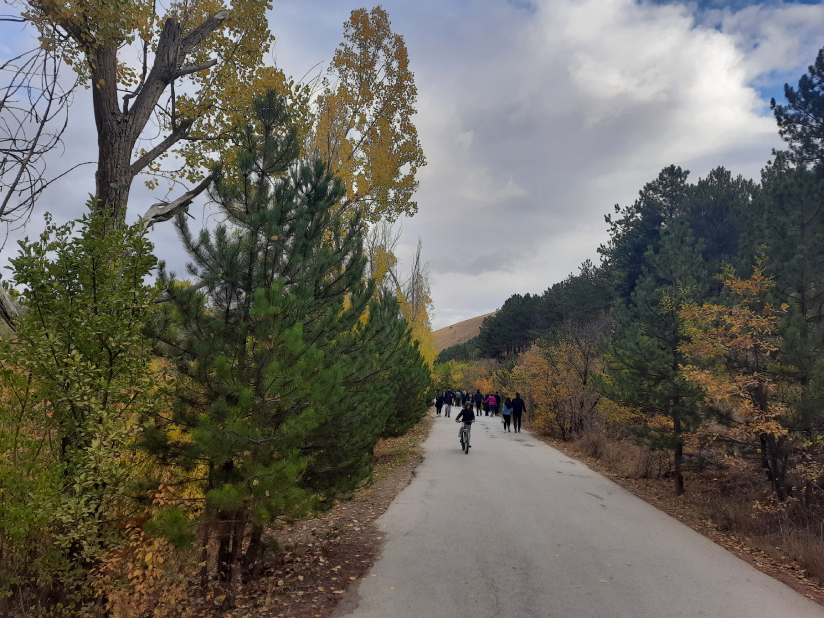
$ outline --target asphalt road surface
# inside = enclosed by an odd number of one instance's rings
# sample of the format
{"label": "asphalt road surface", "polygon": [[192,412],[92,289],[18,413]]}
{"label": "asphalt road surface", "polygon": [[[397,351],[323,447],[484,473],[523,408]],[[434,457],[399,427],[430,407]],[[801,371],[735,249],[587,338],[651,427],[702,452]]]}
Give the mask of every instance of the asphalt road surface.
{"label": "asphalt road surface", "polygon": [[481,417],[472,430],[472,447],[468,455],[459,450],[455,408],[450,419],[438,418],[425,445],[425,458],[412,481],[376,523],[385,532],[382,556],[362,581],[350,587],[333,616],[360,618],[514,618],[537,617],[578,618],[666,618],[679,616],[722,618],[824,618],[823,608],[753,568],[699,534],[600,475],[524,432],[503,433],[500,418]]}

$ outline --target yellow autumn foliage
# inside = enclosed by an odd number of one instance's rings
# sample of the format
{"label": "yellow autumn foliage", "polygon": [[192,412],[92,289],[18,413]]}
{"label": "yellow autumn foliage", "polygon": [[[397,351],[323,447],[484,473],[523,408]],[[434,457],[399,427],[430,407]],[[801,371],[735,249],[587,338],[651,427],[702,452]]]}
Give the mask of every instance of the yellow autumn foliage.
{"label": "yellow autumn foliage", "polygon": [[372,223],[382,219],[393,221],[402,215],[412,215],[418,210],[413,195],[418,186],[416,173],[426,162],[412,118],[415,113],[417,90],[403,37],[393,32],[387,12],[379,6],[369,11],[362,9],[352,11],[350,18],[344,25],[344,41],[337,49],[329,68],[330,77],[324,81],[324,88],[316,103],[316,122],[311,141],[311,149],[329,162],[331,171],[346,183],[347,199],[344,208],[356,208]]}

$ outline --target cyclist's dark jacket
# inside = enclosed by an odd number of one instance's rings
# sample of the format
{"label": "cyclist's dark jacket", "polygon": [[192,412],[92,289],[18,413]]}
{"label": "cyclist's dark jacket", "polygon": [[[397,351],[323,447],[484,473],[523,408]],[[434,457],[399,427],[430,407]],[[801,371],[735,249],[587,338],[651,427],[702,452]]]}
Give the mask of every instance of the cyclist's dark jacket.
{"label": "cyclist's dark jacket", "polygon": [[456,418],[456,422],[462,420],[467,423],[475,420],[475,415],[473,411],[469,409],[463,409]]}
{"label": "cyclist's dark jacket", "polygon": [[525,403],[520,397],[516,397],[516,398],[512,400],[512,409],[515,414],[521,414],[525,409]]}

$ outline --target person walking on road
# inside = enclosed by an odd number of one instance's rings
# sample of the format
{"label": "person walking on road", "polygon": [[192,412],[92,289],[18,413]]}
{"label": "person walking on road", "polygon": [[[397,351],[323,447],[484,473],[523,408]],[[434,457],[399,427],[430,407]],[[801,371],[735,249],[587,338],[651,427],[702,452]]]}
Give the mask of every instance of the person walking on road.
{"label": "person walking on road", "polygon": [[475,408],[475,412],[480,415],[483,405],[483,396],[478,388],[474,396]]}
{"label": "person walking on road", "polygon": [[442,392],[439,392],[436,398],[436,403],[435,401],[436,409],[436,416],[440,416],[441,414],[444,401],[444,397]]}
{"label": "person walking on road", "polygon": [[492,416],[496,416],[497,412],[496,408],[497,404],[497,400],[493,394],[489,394],[483,402],[488,405],[489,409],[489,414]]}
{"label": "person walking on road", "polygon": [[502,411],[504,430],[505,431],[511,432],[510,425],[513,410],[512,407],[512,401],[508,396],[504,401]]}
{"label": "person walking on road", "polygon": [[520,398],[520,394],[516,392],[514,401],[512,399],[513,425],[516,433],[521,431],[521,423],[522,415],[525,410],[525,405],[524,401]]}
{"label": "person walking on road", "polygon": [[448,389],[444,394],[444,416],[449,418],[450,414],[451,407],[453,400],[453,396],[452,391]]}
{"label": "person walking on road", "polygon": [[495,391],[494,395],[496,402],[496,412],[499,413],[501,412],[501,408],[502,406],[503,400],[499,393]]}

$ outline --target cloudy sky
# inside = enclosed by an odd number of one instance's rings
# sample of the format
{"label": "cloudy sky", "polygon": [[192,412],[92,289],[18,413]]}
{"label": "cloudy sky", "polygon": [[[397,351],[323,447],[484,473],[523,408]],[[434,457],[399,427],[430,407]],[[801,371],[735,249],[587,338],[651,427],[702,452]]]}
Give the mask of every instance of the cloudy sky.
{"label": "cloudy sky", "polygon": [[[495,310],[513,293],[539,293],[574,270],[587,258],[597,261],[597,247],[607,239],[603,217],[617,203],[630,204],[640,187],[672,163],[690,170],[694,181],[718,165],[753,179],[780,143],[768,99],[782,96],[784,82],[795,84],[824,43],[824,7],[820,3],[704,0],[688,3],[623,0],[391,0],[383,2],[396,32],[404,35],[419,91],[416,122],[428,165],[419,173],[418,214],[404,220],[400,259],[410,257],[419,236],[430,264],[436,328]],[[277,42],[272,61],[296,78],[326,65],[342,37],[342,25],[351,10],[364,5],[350,0],[276,0],[268,19]],[[42,211],[49,210],[65,220],[77,215],[93,185],[93,165],[58,183],[41,201],[26,231],[31,235],[42,229]],[[96,149],[90,103],[82,92],[75,103],[63,161],[94,160]],[[185,259],[171,225],[153,232],[159,254],[181,270]],[[25,34],[4,23],[0,51],[4,58],[25,43]],[[130,213],[141,214],[155,199],[135,182]],[[11,241],[0,254],[0,264],[15,250]],[[191,212],[207,222],[208,211],[201,206]],[[61,170],[62,161],[53,161],[52,170]]]}

